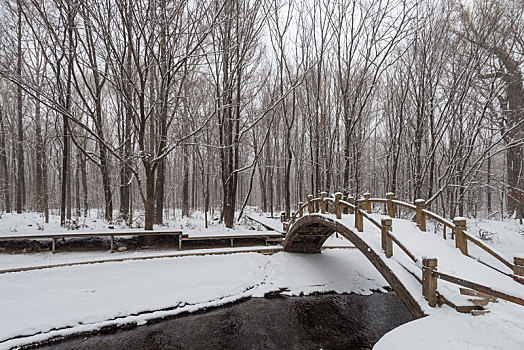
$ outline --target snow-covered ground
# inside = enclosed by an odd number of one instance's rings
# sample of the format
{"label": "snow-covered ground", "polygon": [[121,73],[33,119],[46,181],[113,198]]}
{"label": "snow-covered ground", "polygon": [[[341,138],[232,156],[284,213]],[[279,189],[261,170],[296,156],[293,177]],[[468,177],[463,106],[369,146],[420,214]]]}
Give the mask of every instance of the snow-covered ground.
{"label": "snow-covered ground", "polygon": [[507,257],[520,257],[524,258],[524,225],[520,225],[517,219],[508,219],[504,221],[476,219],[467,219],[467,230],[483,240]]}
{"label": "snow-covered ground", "polygon": [[[60,216],[56,215],[50,215],[49,223],[46,224],[43,216],[39,213],[29,212],[20,214],[14,213],[3,213],[0,217],[0,236],[22,236],[58,233],[107,232],[127,232],[135,230],[143,230],[143,224],[140,215],[131,228],[119,220],[109,224],[103,219],[97,217],[96,212],[92,211],[88,217],[75,218],[73,224],[69,227],[62,227],[60,224]],[[204,213],[197,211],[192,213],[191,217],[184,217],[178,212],[164,220],[164,225],[155,225],[153,230],[165,230],[181,231],[192,236],[243,235],[252,232],[253,234],[267,232],[267,229],[253,221],[248,219],[244,216],[241,220],[237,222],[234,228],[226,228],[224,224],[219,222],[219,220],[209,218],[208,223],[208,228],[205,228]],[[282,228],[280,221],[276,219],[267,219],[276,227]],[[112,230],[109,226],[115,227]]]}
{"label": "snow-covered ground", "polygon": [[207,307],[220,305],[248,297],[260,297],[269,292],[285,290],[284,294],[293,295],[332,291],[339,293],[357,293],[366,295],[375,290],[383,291],[387,283],[358,250],[336,250],[326,250],[323,254],[313,255],[294,254],[281,252],[270,256],[254,253],[213,256],[183,257],[74,266],[5,274],[0,275],[0,348],[8,348],[57,336],[98,329],[104,326],[132,323],[143,324],[150,319],[194,311]]}
{"label": "snow-covered ground", "polygon": [[[152,319],[224,304],[247,297],[259,297],[268,292],[283,290],[290,295],[329,291],[368,294],[373,290],[383,290],[387,283],[357,249],[325,250],[321,255],[301,255],[281,252],[270,256],[254,253],[244,253],[215,256],[190,256],[171,258],[165,255],[203,253],[207,250],[180,252],[175,250],[110,252],[45,252],[18,255],[0,254],[0,270],[39,265],[67,264],[73,262],[158,256],[154,259],[69,266],[22,272],[0,274],[0,349],[36,342],[57,336],[94,330],[106,326],[134,323],[142,324]],[[462,315],[445,306],[430,316],[406,324],[388,333],[376,344],[375,349],[524,349],[524,307],[502,301],[486,306],[490,313],[482,316]],[[524,228],[515,220],[502,221],[468,219],[468,232],[486,241],[497,251],[510,260],[515,256],[524,257]],[[204,228],[203,215],[196,212],[193,218],[174,217],[166,221],[166,226],[154,228],[180,230],[192,236],[203,236],[266,231],[262,226],[242,219],[234,229],[227,229],[216,220],[210,220],[208,229]],[[0,235],[23,235],[72,231],[61,227],[57,216],[51,216],[51,224],[43,224],[43,218],[36,214],[26,213],[21,215],[4,213],[0,219]],[[430,232],[410,237],[408,232],[414,224],[404,221],[393,234],[408,246],[422,244],[421,238]],[[97,232],[110,230],[103,219],[87,218],[76,232],[85,231]],[[450,257],[455,253],[454,242],[448,239],[445,243],[450,247],[438,252],[427,246],[418,253],[428,256]],[[452,274],[467,270],[467,264],[458,266],[445,259],[439,259],[439,268]],[[471,254],[507,272],[504,266],[469,244]],[[352,246],[344,237],[332,235],[324,246]],[[489,283],[484,276],[471,276],[471,279]],[[233,252],[246,248],[226,248],[216,250]],[[122,225],[115,224],[115,230],[131,230]],[[279,228],[279,220],[270,223]],[[266,249],[272,247],[253,247],[250,249]],[[523,287],[515,293],[524,295]],[[498,287],[498,282],[493,280],[493,287]]]}
{"label": "snow-covered ground", "polygon": [[453,312],[433,315],[409,322],[385,334],[374,347],[373,350],[394,350],[398,349],[407,350],[518,350],[524,349],[524,307],[515,306],[507,303],[491,304],[486,308],[492,312],[482,316],[475,316]]}

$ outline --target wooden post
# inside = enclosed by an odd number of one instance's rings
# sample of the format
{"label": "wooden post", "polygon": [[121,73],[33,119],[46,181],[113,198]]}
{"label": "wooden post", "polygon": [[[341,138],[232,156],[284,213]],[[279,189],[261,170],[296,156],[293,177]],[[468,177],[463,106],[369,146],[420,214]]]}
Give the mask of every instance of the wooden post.
{"label": "wooden post", "polygon": [[[342,214],[348,214],[348,207],[346,206],[345,205],[342,209]],[[348,201],[348,197],[345,195],[344,194],[342,200],[346,201],[346,202]]]}
{"label": "wooden post", "polygon": [[314,213],[314,206],[312,201],[313,197],[314,196],[310,194],[310,195],[307,196],[308,209],[308,213],[310,214]]}
{"label": "wooden post", "polygon": [[390,232],[392,228],[392,220],[389,218],[383,218],[381,221],[382,228],[381,228],[382,250],[384,251],[387,258],[391,258],[393,254],[393,243],[391,238],[389,234],[389,230]]}
{"label": "wooden post", "polygon": [[460,249],[460,250],[464,255],[468,255],[467,240],[463,232],[466,230],[466,221],[464,218],[460,217],[456,217],[452,220],[455,225],[454,234],[455,232],[455,238],[456,248]]}
{"label": "wooden post", "polygon": [[365,193],[363,194],[364,200],[364,208],[368,214],[371,214],[371,202],[368,200],[371,198],[371,194],[369,193]]}
{"label": "wooden post", "polygon": [[288,222],[283,222],[283,231],[287,233],[288,232],[288,228],[289,228]]}
{"label": "wooden post", "polygon": [[394,193],[390,192],[388,192],[387,194],[386,192],[387,206],[387,211],[388,215],[392,218],[395,218],[395,204],[391,201],[395,199],[395,197]]}
{"label": "wooden post", "polygon": [[436,293],[437,285],[437,277],[431,273],[437,268],[437,259],[433,258],[432,259],[428,258],[423,258],[422,283],[423,287],[422,291],[423,295],[426,299],[430,307],[435,307],[437,304],[437,297]]}
{"label": "wooden post", "polygon": [[110,252],[113,253],[114,253],[114,241],[115,243],[114,238],[114,236],[111,236],[111,248]]}
{"label": "wooden post", "polygon": [[513,273],[516,275],[520,276],[524,276],[524,258],[518,257],[514,257]]}
{"label": "wooden post", "polygon": [[292,225],[294,224],[296,219],[295,214],[295,212],[291,212],[291,225]]}
{"label": "wooden post", "polygon": [[52,238],[52,251],[53,255],[55,253],[56,245],[56,238]]}
{"label": "wooden post", "polygon": [[363,232],[363,214],[359,211],[364,209],[364,205],[363,200],[357,200],[356,203],[357,206],[355,212],[355,226],[359,232]]}
{"label": "wooden post", "polygon": [[[349,196],[348,198],[348,202],[353,205],[355,205],[355,198],[353,196]],[[354,214],[354,210],[353,207],[349,207],[349,214]]]}
{"label": "wooden post", "polygon": [[327,196],[327,192],[321,192],[321,213],[324,214],[326,213],[326,203],[325,199]]}
{"label": "wooden post", "polygon": [[[513,265],[513,268],[512,268],[514,275],[520,276],[524,276],[524,267],[519,265]],[[520,283],[522,283],[521,281]]]}
{"label": "wooden post", "polygon": [[303,216],[303,204],[304,204],[303,202],[299,202],[298,205],[298,216],[301,217]]}
{"label": "wooden post", "polygon": [[335,194],[335,208],[337,220],[342,218],[342,210],[341,206],[340,201],[342,198],[343,194],[339,192]]}
{"label": "wooden post", "polygon": [[416,221],[421,231],[426,231],[426,217],[424,212],[422,211],[426,208],[425,200],[421,199],[417,199],[415,200],[416,210]]}

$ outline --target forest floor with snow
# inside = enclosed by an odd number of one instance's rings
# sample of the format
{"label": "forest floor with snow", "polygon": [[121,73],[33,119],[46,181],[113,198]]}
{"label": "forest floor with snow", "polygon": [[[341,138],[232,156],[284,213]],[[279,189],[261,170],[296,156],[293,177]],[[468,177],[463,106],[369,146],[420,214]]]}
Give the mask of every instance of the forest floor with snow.
{"label": "forest floor with snow", "polygon": [[[110,224],[100,216],[97,210],[91,210],[87,216],[73,217],[70,223],[64,227],[60,225],[60,216],[51,214],[47,224],[42,214],[33,212],[25,212],[21,214],[13,213],[0,213],[0,236],[22,236],[51,233],[109,232],[118,232],[138,230],[143,230],[143,214],[135,213],[133,222],[131,226],[121,220],[114,220]],[[154,225],[154,230],[165,230],[182,231],[191,235],[218,235],[241,234],[247,230],[262,231],[267,230],[258,224],[247,219],[245,214],[233,229],[226,228],[224,224],[219,222],[217,215],[209,216],[207,229],[205,226],[204,213],[197,211],[192,212],[190,217],[182,217],[181,210],[171,211],[164,219],[164,225]],[[254,213],[253,208],[247,208],[246,214]],[[283,227],[276,218],[275,222],[279,228]],[[117,211],[113,217],[117,217]]]}
{"label": "forest floor with snow", "polygon": [[[73,334],[95,331],[105,327],[145,324],[150,320],[225,304],[249,297],[260,297],[271,292],[282,292],[287,295],[310,294],[316,292],[327,292],[369,294],[373,291],[384,291],[388,284],[357,249],[341,249],[325,250],[321,255],[303,255],[280,252],[272,255],[253,253],[242,253],[223,255],[161,257],[167,255],[227,251],[234,252],[243,248],[226,248],[181,252],[169,248],[128,251],[111,254],[106,250],[87,252],[39,252],[28,254],[0,254],[0,270],[39,265],[49,265],[119,258],[158,257],[146,260],[130,260],[52,268],[21,272],[0,274],[0,349],[15,347]],[[501,301],[486,307],[492,312],[483,316],[462,315],[444,306],[442,312],[404,325],[388,333],[376,344],[375,349],[524,349],[524,307]],[[515,256],[524,257],[524,228],[515,220],[504,221],[468,219],[468,231],[483,239],[509,259]],[[52,215],[50,224],[43,224],[43,217],[33,213],[5,214],[0,219],[0,235],[21,235],[62,232],[72,232],[59,226],[59,217]],[[209,229],[204,228],[203,214],[196,213],[192,218],[170,217],[162,229],[180,230],[191,235],[212,235],[241,233],[266,229],[250,221],[241,221],[233,230],[227,229],[216,220],[209,220]],[[103,219],[87,217],[78,230],[98,232],[111,230]],[[351,246],[345,239],[332,236],[326,245],[339,246]],[[131,229],[117,224],[112,231]]]}

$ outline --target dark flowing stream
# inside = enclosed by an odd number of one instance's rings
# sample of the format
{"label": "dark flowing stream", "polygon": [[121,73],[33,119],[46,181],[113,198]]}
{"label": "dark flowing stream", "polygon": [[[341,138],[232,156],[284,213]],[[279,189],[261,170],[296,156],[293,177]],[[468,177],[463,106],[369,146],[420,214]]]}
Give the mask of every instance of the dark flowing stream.
{"label": "dark flowing stream", "polygon": [[110,334],[101,334],[66,340],[62,342],[45,346],[40,349],[169,349],[370,349],[388,331],[411,320],[410,314],[394,292],[376,293],[368,296],[331,294],[297,297],[254,298],[238,303],[203,312],[178,317],[130,329],[120,330]]}

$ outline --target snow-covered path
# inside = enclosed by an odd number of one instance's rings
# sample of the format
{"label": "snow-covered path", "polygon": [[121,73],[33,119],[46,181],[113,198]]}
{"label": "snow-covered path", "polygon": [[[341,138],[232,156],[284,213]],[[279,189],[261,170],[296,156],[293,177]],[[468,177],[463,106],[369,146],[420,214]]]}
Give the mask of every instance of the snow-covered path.
{"label": "snow-covered path", "polygon": [[260,297],[271,291],[286,290],[286,294],[293,295],[332,291],[340,293],[351,293],[370,294],[372,290],[382,290],[387,284],[371,264],[366,261],[357,250],[330,250],[318,255],[291,254],[282,252],[269,256],[253,253],[236,254],[221,256],[206,256],[130,261],[89,265],[73,266],[0,275],[0,348],[6,348],[39,341],[61,335],[88,331],[110,325],[133,323],[142,324],[151,319],[187,312],[231,302],[247,297]]}

